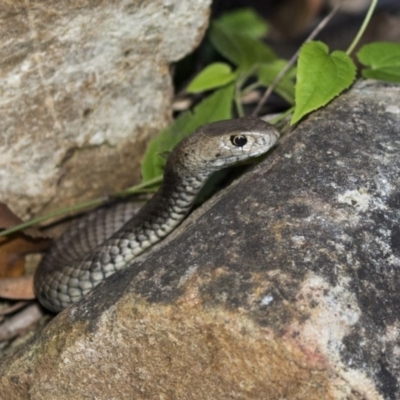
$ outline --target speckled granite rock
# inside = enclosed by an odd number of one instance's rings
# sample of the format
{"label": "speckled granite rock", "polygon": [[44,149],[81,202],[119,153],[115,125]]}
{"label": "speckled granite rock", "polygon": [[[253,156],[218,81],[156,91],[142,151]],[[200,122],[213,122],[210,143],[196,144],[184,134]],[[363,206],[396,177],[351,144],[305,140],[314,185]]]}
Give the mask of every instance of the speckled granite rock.
{"label": "speckled granite rock", "polygon": [[362,82],[321,111],[317,112],[284,139],[270,157],[227,190],[196,211],[172,236],[135,262],[131,268],[116,274],[76,305],[57,316],[35,339],[0,366],[0,392],[9,394],[9,399],[85,399],[233,399],[399,399],[400,354],[400,309],[398,297],[400,290],[400,86]]}
{"label": "speckled granite rock", "polygon": [[138,1],[74,0],[70,1],[44,0],[21,1],[2,2],[0,6],[1,65],[0,90],[2,100],[0,124],[0,200],[7,203],[21,218],[109,193],[128,186],[139,180],[139,164],[147,139],[156,133],[169,122],[172,89],[169,64],[180,59],[197,46],[208,24],[210,0],[150,0]]}

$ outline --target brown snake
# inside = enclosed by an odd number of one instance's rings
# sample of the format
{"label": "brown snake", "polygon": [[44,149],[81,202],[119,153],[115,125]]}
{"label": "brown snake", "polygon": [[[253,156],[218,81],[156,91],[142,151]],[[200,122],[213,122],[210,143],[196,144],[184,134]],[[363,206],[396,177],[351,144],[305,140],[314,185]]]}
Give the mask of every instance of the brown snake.
{"label": "brown snake", "polygon": [[135,257],[170,233],[183,219],[189,211],[198,193],[210,175],[214,172],[252,157],[258,156],[268,151],[275,143],[279,137],[279,133],[272,125],[253,117],[244,117],[239,119],[222,121],[202,126],[178,144],[169,157],[166,164],[163,183],[154,196],[132,218],[129,214],[128,206],[122,204],[111,210],[104,208],[92,213],[66,231],[53,245],[44,257],[35,274],[34,282],[36,295],[42,305],[52,311],[58,312],[74,303],[113,273],[128,266]]}

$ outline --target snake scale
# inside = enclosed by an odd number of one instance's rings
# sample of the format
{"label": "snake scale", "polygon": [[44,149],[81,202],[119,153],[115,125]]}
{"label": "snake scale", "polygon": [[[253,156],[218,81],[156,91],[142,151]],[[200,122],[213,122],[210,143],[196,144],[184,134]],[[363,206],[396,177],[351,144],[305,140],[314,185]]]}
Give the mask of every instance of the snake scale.
{"label": "snake scale", "polygon": [[252,157],[258,156],[268,151],[275,143],[279,137],[278,131],[271,125],[255,117],[245,117],[234,120],[220,121],[202,126],[180,142],[171,153],[165,166],[163,183],[154,196],[132,217],[129,204],[120,204],[113,208],[102,208],[88,215],[70,227],[52,246],[46,254],[35,273],[34,282],[36,296],[42,305],[52,311],[58,312],[77,301],[105,279],[117,271],[128,266],[135,257],[170,233],[183,219],[190,210],[197,195],[210,175],[214,172]]}

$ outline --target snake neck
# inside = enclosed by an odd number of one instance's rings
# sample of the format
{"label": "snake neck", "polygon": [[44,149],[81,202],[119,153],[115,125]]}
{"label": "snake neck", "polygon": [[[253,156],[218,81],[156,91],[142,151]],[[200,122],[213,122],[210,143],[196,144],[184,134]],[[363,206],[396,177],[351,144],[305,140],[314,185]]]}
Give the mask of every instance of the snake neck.
{"label": "snake neck", "polygon": [[111,239],[125,239],[134,240],[143,246],[148,241],[152,244],[165,236],[177,226],[189,212],[199,192],[207,179],[209,174],[196,175],[182,174],[177,174],[171,171],[165,174],[163,183],[158,191],[144,206],[140,211],[117,232],[113,235]]}
{"label": "snake neck", "polygon": [[194,175],[192,171],[187,171],[182,167],[177,173],[175,169],[166,168],[163,184],[158,191],[144,206],[140,211],[119,230],[87,257],[84,262],[86,271],[102,271],[105,277],[126,266],[135,257],[170,233],[184,218],[190,210],[199,192],[213,171],[204,171]]}

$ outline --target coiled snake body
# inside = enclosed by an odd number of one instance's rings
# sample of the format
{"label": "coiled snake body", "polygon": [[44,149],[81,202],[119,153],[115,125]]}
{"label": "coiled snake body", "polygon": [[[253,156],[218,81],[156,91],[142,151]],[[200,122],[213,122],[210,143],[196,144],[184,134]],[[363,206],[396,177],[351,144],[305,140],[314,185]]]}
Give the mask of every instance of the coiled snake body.
{"label": "coiled snake body", "polygon": [[166,164],[163,183],[157,193],[141,208],[139,212],[128,220],[126,208],[122,205],[109,212],[105,209],[101,209],[67,230],[59,240],[55,242],[43,259],[36,272],[34,280],[36,294],[42,305],[51,310],[57,312],[67,307],[78,300],[106,278],[119,270],[128,266],[132,259],[171,232],[183,219],[189,211],[198,193],[209,176],[214,172],[243,160],[263,154],[271,148],[279,137],[279,133],[272,125],[253,117],[244,117],[239,119],[222,121],[202,126],[181,142],[170,155]]}

